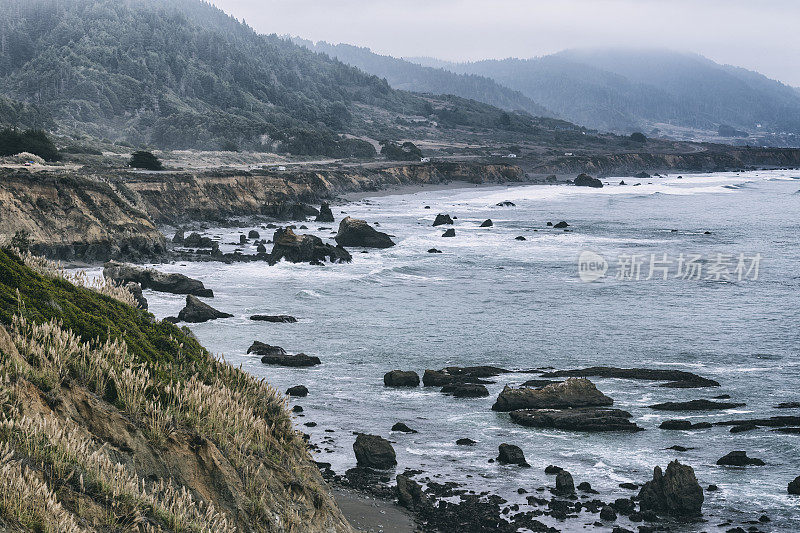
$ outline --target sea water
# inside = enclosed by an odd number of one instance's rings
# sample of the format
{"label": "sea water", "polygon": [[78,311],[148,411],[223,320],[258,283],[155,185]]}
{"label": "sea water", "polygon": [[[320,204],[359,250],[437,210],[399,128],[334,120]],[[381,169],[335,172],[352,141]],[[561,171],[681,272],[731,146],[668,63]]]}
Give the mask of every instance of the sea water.
{"label": "sea water", "polygon": [[[526,503],[516,491],[554,485],[543,469],[551,463],[571,471],[577,483],[588,480],[606,502],[636,493],[618,487],[621,482],[643,483],[652,477],[653,467],[676,459],[693,467],[702,486],[717,484],[719,491],[705,493],[704,516],[709,523],[680,525],[678,530],[701,531],[730,520],[734,526],[769,514],[768,530],[800,531],[800,498],[787,495],[787,483],[800,474],[800,437],[763,428],[732,435],[727,426],[686,432],[659,430],[661,421],[674,417],[706,421],[799,414],[800,410],[774,408],[779,402],[800,401],[800,246],[800,173],[794,170],[659,176],[650,179],[606,178],[602,190],[561,185],[476,186],[371,197],[333,206],[336,224],[306,222],[308,231],[330,242],[339,220],[346,215],[364,219],[393,236],[397,246],[384,250],[353,250],[353,263],[333,265],[183,262],[158,267],[201,279],[216,295],[207,302],[235,317],[190,326],[205,347],[280,389],[303,383],[310,390],[309,397],[289,400],[305,408],[296,425],[322,448],[314,459],[331,463],[338,474],[354,466],[354,431],[381,435],[393,441],[399,469],[421,469],[438,482],[453,481],[475,491],[489,490],[513,502]],[[455,399],[434,388],[384,388],[382,376],[393,369],[422,371],[450,366],[493,365],[515,370],[546,368],[566,369],[597,365],[687,370],[721,382],[720,388],[669,389],[657,382],[590,378],[646,431],[598,434],[524,428],[490,408],[505,384],[518,385],[538,373],[506,373],[494,379],[488,399]],[[321,357],[322,365],[307,369],[267,366],[245,351],[254,340]],[[724,393],[747,406],[720,412],[670,413],[648,408],[656,402],[710,398]],[[520,445],[532,469],[490,463],[502,442]],[[179,313],[184,297],[144,291],[158,318]],[[585,251],[605,261],[605,275],[587,283],[579,273],[578,257]],[[717,467],[716,460],[734,449],[766,461],[766,467]],[[234,250],[240,231],[213,228],[206,233],[220,237],[223,252]],[[294,325],[250,321],[252,314],[292,314],[300,320]],[[447,226],[431,227],[437,212],[455,216],[455,238],[441,237]],[[579,519],[552,525],[570,530],[597,519],[584,512]],[[419,433],[393,433],[389,429],[400,420]],[[474,447],[456,446],[462,436],[478,441]],[[564,220],[571,232],[546,226]],[[477,227],[488,217],[495,223],[490,229]],[[674,445],[690,448],[686,453],[666,449]],[[253,225],[267,239],[273,232]]]}

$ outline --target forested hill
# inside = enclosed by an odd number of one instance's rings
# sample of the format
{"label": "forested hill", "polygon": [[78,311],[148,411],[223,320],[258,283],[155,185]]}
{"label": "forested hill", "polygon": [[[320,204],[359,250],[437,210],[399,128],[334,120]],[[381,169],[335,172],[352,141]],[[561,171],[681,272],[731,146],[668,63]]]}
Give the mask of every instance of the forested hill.
{"label": "forested hill", "polygon": [[457,74],[443,68],[426,67],[403,59],[378,54],[365,47],[359,47],[347,44],[334,45],[323,41],[315,42],[295,37],[293,41],[319,53],[323,53],[364,71],[386,79],[393,88],[423,93],[442,94],[450,94],[482,102],[505,110],[522,111],[538,116],[556,116],[555,114],[519,92],[499,84],[487,77],[471,74]]}
{"label": "forested hill", "polygon": [[659,123],[716,131],[721,124],[753,133],[763,131],[800,133],[800,94],[797,90],[755,72],[715,63],[701,56],[662,50],[583,49],[566,51],[534,59],[489,60],[470,63],[449,63],[425,58],[411,59],[423,65],[447,69],[459,74],[474,74],[488,77],[527,96],[566,119],[588,127],[617,131],[628,131]]}
{"label": "forested hill", "polygon": [[277,140],[307,136],[317,140],[334,132],[348,132],[358,127],[360,118],[351,111],[366,106],[418,115],[428,111],[425,101],[411,94],[393,90],[385,81],[277,37],[261,35],[208,3],[197,0],[0,0],[0,94],[5,97],[0,103],[0,123],[14,123],[9,111],[51,114],[64,131],[86,132],[99,138],[123,139],[135,144],[148,143],[164,148],[197,147],[216,148],[225,143],[251,143],[257,140],[267,145]]}

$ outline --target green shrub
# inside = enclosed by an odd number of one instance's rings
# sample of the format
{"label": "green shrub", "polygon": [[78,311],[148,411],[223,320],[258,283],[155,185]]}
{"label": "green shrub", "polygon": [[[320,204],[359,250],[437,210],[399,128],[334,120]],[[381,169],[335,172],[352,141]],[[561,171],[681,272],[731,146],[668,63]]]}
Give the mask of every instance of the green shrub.
{"label": "green shrub", "polygon": [[9,156],[18,154],[24,152],[28,152],[36,155],[48,161],[57,161],[60,157],[57,149],[47,135],[43,130],[27,130],[23,131],[11,128],[0,130],[0,156]]}
{"label": "green shrub", "polygon": [[163,166],[160,160],[153,154],[147,151],[135,151],[132,155],[129,165],[130,167],[134,168],[157,171],[163,170]]}

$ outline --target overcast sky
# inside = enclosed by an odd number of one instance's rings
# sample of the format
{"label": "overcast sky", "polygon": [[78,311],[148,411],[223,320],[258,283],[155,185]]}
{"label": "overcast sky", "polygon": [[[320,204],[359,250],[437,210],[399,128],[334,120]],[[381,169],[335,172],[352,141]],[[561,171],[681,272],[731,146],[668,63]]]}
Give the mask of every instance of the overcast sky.
{"label": "overcast sky", "polygon": [[213,0],[214,4],[263,33],[291,34],[317,41],[342,42],[368,47],[378,52],[395,56],[429,56],[451,60],[470,60],[511,57],[535,57],[568,48],[591,46],[661,46],[699,53],[719,62],[745,67],[792,85],[800,86],[800,0],[401,0]]}

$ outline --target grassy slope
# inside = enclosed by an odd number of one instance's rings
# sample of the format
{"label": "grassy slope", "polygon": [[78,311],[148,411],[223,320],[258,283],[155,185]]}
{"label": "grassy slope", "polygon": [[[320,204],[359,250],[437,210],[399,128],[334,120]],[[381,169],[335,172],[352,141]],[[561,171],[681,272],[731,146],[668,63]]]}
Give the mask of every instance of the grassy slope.
{"label": "grassy slope", "polygon": [[152,530],[191,531],[350,531],[308,455],[303,438],[295,432],[283,398],[267,384],[215,359],[186,332],[113,298],[54,276],[37,274],[12,252],[0,249],[0,384],[0,524],[45,531],[108,531],[147,526]]}

